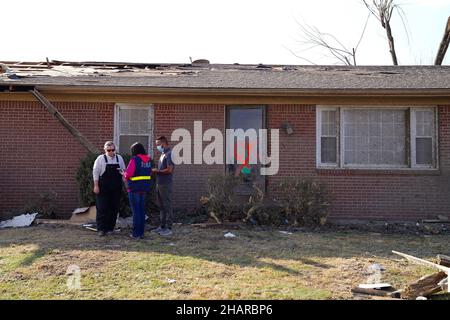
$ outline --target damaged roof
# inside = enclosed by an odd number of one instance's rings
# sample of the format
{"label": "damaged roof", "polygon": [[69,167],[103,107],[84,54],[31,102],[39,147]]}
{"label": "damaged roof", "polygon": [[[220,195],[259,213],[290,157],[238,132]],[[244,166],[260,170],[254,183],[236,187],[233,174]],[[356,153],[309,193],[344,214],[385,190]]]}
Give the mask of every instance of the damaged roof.
{"label": "damaged roof", "polygon": [[0,62],[0,86],[7,87],[13,86],[62,87],[79,87],[138,88],[173,88],[208,89],[260,89],[343,90],[366,90],[370,89],[397,90],[450,90],[450,66],[322,66],[276,65],[209,64],[208,60],[199,60],[189,64],[157,64],[135,63],[90,62],[72,62],[52,60],[45,62]]}

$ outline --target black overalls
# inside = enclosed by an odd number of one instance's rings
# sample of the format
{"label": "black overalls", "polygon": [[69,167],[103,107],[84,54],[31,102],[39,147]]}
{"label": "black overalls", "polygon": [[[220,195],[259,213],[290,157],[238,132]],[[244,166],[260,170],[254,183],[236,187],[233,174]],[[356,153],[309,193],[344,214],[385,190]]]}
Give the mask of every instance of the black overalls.
{"label": "black overalls", "polygon": [[100,192],[97,196],[96,202],[97,214],[96,218],[97,226],[97,230],[107,232],[113,231],[115,226],[119,209],[121,195],[122,193],[122,177],[118,169],[120,168],[118,157],[116,154],[116,159],[117,163],[109,164],[106,155],[104,155],[106,166],[105,172],[99,177],[99,186]]}

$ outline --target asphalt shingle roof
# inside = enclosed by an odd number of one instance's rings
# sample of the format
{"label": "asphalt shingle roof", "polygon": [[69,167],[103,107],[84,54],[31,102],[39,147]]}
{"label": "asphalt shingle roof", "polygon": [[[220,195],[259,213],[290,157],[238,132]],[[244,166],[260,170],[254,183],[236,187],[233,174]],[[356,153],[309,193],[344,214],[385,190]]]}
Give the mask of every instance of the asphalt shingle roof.
{"label": "asphalt shingle roof", "polygon": [[53,61],[48,63],[37,63],[1,62],[0,86],[62,86],[131,88],[180,88],[203,89],[255,89],[338,90],[372,90],[376,89],[393,90],[410,90],[439,89],[450,90],[450,66],[321,66],[268,65],[210,64],[140,64],[133,63],[65,62]]}

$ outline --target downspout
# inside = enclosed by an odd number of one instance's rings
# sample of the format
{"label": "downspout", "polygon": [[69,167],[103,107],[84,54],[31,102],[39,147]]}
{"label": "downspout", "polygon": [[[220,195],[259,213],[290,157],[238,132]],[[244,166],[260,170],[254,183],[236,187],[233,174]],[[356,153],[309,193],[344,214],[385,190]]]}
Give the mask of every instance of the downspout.
{"label": "downspout", "polygon": [[68,122],[52,103],[35,88],[29,92],[33,94],[38,101],[46,108],[46,110],[54,116],[70,133],[86,150],[90,152],[95,154],[99,154],[101,152],[97,148],[72,125]]}

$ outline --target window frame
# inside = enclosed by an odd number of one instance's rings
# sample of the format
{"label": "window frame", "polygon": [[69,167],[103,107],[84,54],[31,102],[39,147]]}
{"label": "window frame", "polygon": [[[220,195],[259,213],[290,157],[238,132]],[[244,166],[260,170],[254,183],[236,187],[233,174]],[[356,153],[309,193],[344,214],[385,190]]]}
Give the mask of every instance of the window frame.
{"label": "window frame", "polygon": [[416,137],[417,139],[416,130],[416,111],[429,111],[431,108],[421,107],[412,107],[411,110],[410,122],[411,124],[410,136],[411,152],[411,167],[418,169],[434,169],[438,167],[438,140],[438,128],[437,113],[436,108],[432,108],[433,114],[433,118],[432,125],[433,123],[432,134],[432,165],[421,164],[417,164],[416,153]]}
{"label": "window frame", "polygon": [[[408,106],[382,105],[378,106],[372,105],[338,105],[334,106],[322,105],[316,105],[316,168],[321,169],[343,169],[398,170],[439,170],[438,138],[439,134],[438,117],[437,106]],[[344,111],[349,110],[406,110],[405,134],[406,160],[406,165],[389,165],[385,164],[381,165],[371,164],[372,165],[358,164],[344,164],[344,155],[345,149],[343,132],[344,128],[343,124],[344,120]],[[432,159],[432,165],[420,165],[416,164],[415,133],[416,129],[415,124],[416,111],[431,110],[433,114]],[[337,111],[337,147],[336,164],[324,163],[321,162],[321,129],[322,125],[321,118],[321,111],[326,111],[333,110]]]}
{"label": "window frame", "polygon": [[[323,106],[316,108],[316,166],[323,168],[339,168],[341,154],[340,149],[340,125],[341,121],[340,116],[340,107]],[[336,158],[336,163],[322,163],[321,158],[321,149],[322,127],[322,111],[336,111],[336,118],[337,122],[336,127],[336,153],[337,151]]]}
{"label": "window frame", "polygon": [[148,145],[149,150],[147,150],[148,154],[153,158],[153,148],[151,147],[153,144],[154,117],[154,104],[143,104],[121,103],[116,103],[114,107],[114,141],[118,150],[120,150],[120,135],[121,137],[120,128],[120,111],[128,109],[137,110],[144,109],[148,109],[149,115],[149,126],[150,130],[149,134]]}

